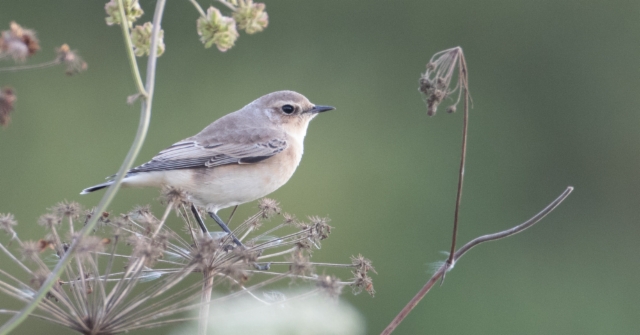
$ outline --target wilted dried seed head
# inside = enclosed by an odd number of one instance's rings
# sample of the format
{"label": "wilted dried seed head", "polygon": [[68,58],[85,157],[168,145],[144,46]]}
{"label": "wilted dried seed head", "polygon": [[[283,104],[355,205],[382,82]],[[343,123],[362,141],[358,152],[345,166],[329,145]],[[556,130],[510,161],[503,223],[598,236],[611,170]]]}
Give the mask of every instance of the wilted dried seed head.
{"label": "wilted dried seed head", "polygon": [[[139,57],[150,54],[151,42],[152,31],[153,25],[151,22],[147,22],[143,25],[138,25],[133,28],[131,32],[131,39],[134,47],[134,51],[135,55]],[[165,50],[165,45],[163,40],[164,32],[162,29],[158,32],[157,57],[161,56]]]}
{"label": "wilted dried seed head", "polygon": [[281,210],[279,206],[279,203],[275,200],[267,198],[264,198],[259,200],[258,208],[262,211],[262,217],[266,219],[276,214],[279,214]]}
{"label": "wilted dried seed head", "polygon": [[266,6],[262,3],[255,3],[251,0],[246,0],[244,1],[240,1],[238,6],[232,15],[237,23],[239,28],[244,30],[248,34],[252,34],[263,31],[268,25],[268,15],[265,10]]}
{"label": "wilted dried seed head", "polygon": [[14,232],[13,227],[17,225],[17,221],[14,219],[14,215],[9,213],[5,214],[0,214],[0,229],[4,230],[6,233],[11,234]]}
{"label": "wilted dried seed head", "polygon": [[342,291],[343,287],[338,278],[333,275],[329,276],[330,275],[323,275],[318,278],[316,285],[321,291],[330,297],[335,298],[339,297]]}
{"label": "wilted dried seed head", "polygon": [[291,257],[288,261],[291,262],[289,269],[291,273],[297,276],[305,276],[313,273],[314,269],[312,265],[309,261],[309,257],[308,259],[302,251],[298,249],[293,253]]}
{"label": "wilted dried seed head", "polygon": [[17,99],[12,88],[8,87],[0,89],[0,126],[6,127],[10,123],[11,119],[11,114],[14,109],[14,104]]}
{"label": "wilted dried seed head", "polygon": [[360,254],[357,256],[351,256],[351,260],[353,265],[360,271],[366,273],[369,271],[371,271],[377,274],[377,273],[372,265],[371,261]]}
{"label": "wilted dried seed head", "polygon": [[249,278],[250,273],[247,271],[249,268],[249,264],[244,262],[228,262],[220,266],[220,273],[228,277],[233,280],[230,282],[235,283],[234,280],[236,281],[241,284],[247,281]]}
{"label": "wilted dried seed head", "polygon": [[212,6],[207,9],[206,17],[201,17],[197,19],[197,31],[201,41],[205,46],[205,48],[209,48],[214,45],[223,53],[234,46],[235,42],[239,35],[236,29],[236,22],[233,18],[224,16],[217,8]]}
{"label": "wilted dried seed head", "polygon": [[39,253],[44,250],[41,243],[37,241],[24,241],[21,246],[21,252],[23,259],[34,260],[38,259],[39,257]]}
{"label": "wilted dried seed head", "polygon": [[61,221],[60,217],[56,215],[51,213],[49,213],[42,215],[38,220],[38,224],[46,228],[47,229],[51,229],[56,226],[60,225]]}
{"label": "wilted dried seed head", "polygon": [[174,208],[178,208],[182,206],[191,206],[190,198],[189,194],[185,191],[179,188],[171,186],[164,186],[161,192],[161,202],[166,205],[168,204],[172,204]]}
{"label": "wilted dried seed head", "polygon": [[84,257],[89,256],[97,252],[104,252],[105,243],[109,243],[98,236],[91,236],[86,236],[80,240],[76,248],[76,255],[80,257]]}
{"label": "wilted dried seed head", "polygon": [[[126,17],[129,23],[135,22],[138,18],[142,16],[144,12],[141,8],[137,0],[124,0],[123,3]],[[106,22],[109,25],[118,24],[118,25],[122,23],[118,2],[117,0],[110,0],[105,6],[105,10],[107,15]]]}
{"label": "wilted dried seed head", "polygon": [[328,238],[331,232],[332,226],[328,225],[328,222],[331,220],[328,218],[321,218],[317,216],[308,217],[311,222],[311,224],[308,228],[311,236],[309,237],[314,241],[319,241]]}
{"label": "wilted dried seed head", "polygon": [[0,59],[7,57],[11,57],[16,61],[23,61],[28,57],[32,55],[40,49],[38,40],[34,31],[29,29],[25,29],[15,22],[10,22],[10,30],[3,31],[0,36]]}
{"label": "wilted dried seed head", "polygon": [[137,222],[143,225],[148,224],[157,224],[159,221],[151,212],[149,204],[144,206],[136,206],[132,211],[127,214],[132,220]]}
{"label": "wilted dried seed head", "polygon": [[76,51],[72,51],[67,44],[63,44],[61,47],[56,49],[57,57],[58,61],[66,65],[65,74],[70,75],[79,74],[87,69],[87,63],[78,55]]}
{"label": "wilted dried seed head", "polygon": [[150,239],[137,235],[133,235],[129,237],[128,241],[133,247],[132,256],[130,262],[134,262],[138,259],[142,259],[145,266],[152,266],[158,259],[162,257],[164,250],[161,246],[155,245]]}
{"label": "wilted dried seed head", "polygon": [[284,213],[283,216],[283,224],[291,226],[299,226],[300,224],[295,217],[296,216],[288,213]]}
{"label": "wilted dried seed head", "polygon": [[352,289],[354,294],[359,294],[364,290],[374,297],[375,292],[371,278],[364,273],[357,271],[353,271],[354,278],[353,279],[354,283],[352,285]]}
{"label": "wilted dried seed head", "polygon": [[60,217],[66,217],[70,218],[75,219],[79,218],[82,209],[81,205],[76,202],[69,202],[65,200],[65,201],[59,203],[50,209]]}

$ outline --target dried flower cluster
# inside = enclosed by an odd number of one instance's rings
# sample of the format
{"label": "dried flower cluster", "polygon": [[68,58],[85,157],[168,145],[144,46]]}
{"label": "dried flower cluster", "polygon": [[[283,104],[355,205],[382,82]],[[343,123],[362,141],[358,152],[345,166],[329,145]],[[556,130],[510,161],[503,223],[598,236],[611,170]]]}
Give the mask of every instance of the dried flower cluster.
{"label": "dried flower cluster", "polygon": [[[113,217],[108,213],[101,213],[99,230],[82,239],[75,252],[71,264],[65,268],[62,276],[32,316],[56,323],[82,334],[113,334],[196,319],[186,313],[212,304],[216,305],[248,296],[261,304],[281,304],[288,300],[267,301],[259,296],[283,279],[313,283],[293,298],[305,297],[323,293],[331,297],[337,297],[345,286],[351,286],[355,293],[365,290],[374,293],[369,271],[374,271],[370,261],[361,256],[353,257],[351,264],[314,263],[310,259],[313,250],[319,248],[321,241],[329,237],[331,229],[326,218],[310,217],[308,222],[300,222],[294,216],[284,213],[282,222],[260,233],[264,221],[280,216],[281,210],[276,200],[264,199],[259,202],[258,211],[236,227],[232,232],[244,245],[238,247],[228,233],[203,234],[195,225],[195,219],[189,210],[188,195],[181,190],[166,188],[161,196],[167,208],[161,220],[153,215],[148,206],[138,207],[128,213]],[[0,228],[9,235],[9,243],[0,243],[0,253],[23,269],[23,274],[10,274],[0,269],[0,292],[21,301],[28,302],[50,274],[50,267],[56,263],[78,236],[78,230],[95,212],[83,210],[79,204],[65,201],[58,204],[39,218],[38,224],[48,231],[39,241],[22,241],[15,230],[17,223],[12,214],[0,214]],[[342,281],[333,275],[318,275],[315,270],[330,267],[351,269],[354,276],[350,281]],[[168,219],[170,210],[178,214],[176,221],[184,228],[176,231],[168,227],[176,225]],[[7,244],[19,248],[17,253],[9,251]],[[205,302],[203,293],[207,289],[210,294]],[[210,293],[212,289],[217,293],[212,300]]]}
{"label": "dried flower cluster", "polygon": [[268,15],[265,10],[266,6],[262,3],[255,3],[251,0],[230,0],[221,2],[233,11],[230,17],[224,16],[218,9],[212,6],[208,8],[205,16],[200,17],[197,21],[197,30],[200,38],[206,49],[214,45],[223,53],[234,46],[235,42],[239,36],[236,26],[248,34],[252,34],[263,31],[268,25]]}
{"label": "dried flower cluster", "polygon": [[11,120],[11,114],[13,111],[15,102],[17,99],[12,88],[8,87],[0,89],[0,126],[7,127]]}
{"label": "dried flower cluster", "polygon": [[[126,18],[130,26],[134,22],[144,14],[144,12],[139,4],[138,0],[123,0],[124,8],[125,8]],[[107,25],[120,25],[122,22],[122,16],[121,18],[118,2],[118,0],[110,0],[105,6],[105,10],[108,16],[107,15],[106,21]]]}
{"label": "dried flower cluster", "polygon": [[2,31],[0,35],[0,59],[7,58],[11,58],[17,61],[23,61],[34,54],[40,49],[39,42],[35,32],[30,29],[25,29],[15,22],[11,22],[9,30]]}
{"label": "dried flower cluster", "polygon": [[450,88],[451,82],[457,65],[460,72],[466,69],[465,61],[460,47],[458,47],[435,53],[426,66],[426,72],[422,74],[419,80],[419,90],[424,96],[427,107],[427,114],[431,116],[435,115],[438,107],[446,98],[457,92],[458,96],[456,101],[447,108],[447,113],[452,113],[456,111],[456,105],[460,102],[462,91],[468,88],[467,83],[464,81],[466,77],[458,74],[458,79],[454,87]]}

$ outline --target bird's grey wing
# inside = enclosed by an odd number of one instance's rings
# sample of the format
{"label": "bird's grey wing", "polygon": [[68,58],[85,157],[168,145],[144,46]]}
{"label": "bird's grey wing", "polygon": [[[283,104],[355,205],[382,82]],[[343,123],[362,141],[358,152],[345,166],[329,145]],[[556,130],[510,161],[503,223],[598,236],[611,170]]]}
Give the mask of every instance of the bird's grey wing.
{"label": "bird's grey wing", "polygon": [[175,169],[198,168],[207,168],[231,164],[247,164],[256,163],[269,158],[281,152],[287,148],[287,142],[284,136],[266,138],[248,143],[245,141],[241,141],[233,143],[213,143],[210,141],[198,141],[197,136],[177,143],[162,151],[150,161],[144,164],[130,170],[129,173],[172,170]]}

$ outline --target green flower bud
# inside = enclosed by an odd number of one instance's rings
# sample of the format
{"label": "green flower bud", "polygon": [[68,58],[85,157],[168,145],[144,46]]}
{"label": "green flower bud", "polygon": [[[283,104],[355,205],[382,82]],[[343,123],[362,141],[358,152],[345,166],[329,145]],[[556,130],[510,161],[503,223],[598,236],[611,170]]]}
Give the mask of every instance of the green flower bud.
{"label": "green flower bud", "polygon": [[215,44],[222,53],[234,46],[235,42],[239,35],[236,29],[236,21],[230,17],[223,16],[219,10],[214,7],[210,7],[207,11],[206,17],[200,17],[197,21],[197,29],[201,42],[208,48]]}
{"label": "green flower bud", "polygon": [[235,12],[233,13],[233,17],[238,24],[238,28],[245,30],[247,34],[252,34],[263,31],[268,25],[268,15],[265,11],[265,4],[261,3],[255,3],[251,0],[242,1],[241,0]]}
{"label": "green flower bud", "polygon": [[[143,11],[140,6],[137,0],[123,0],[123,3],[127,19],[130,24],[134,22],[143,15]],[[121,24],[122,20],[120,14],[118,2],[117,0],[110,0],[105,6],[105,10],[108,16],[106,20],[107,25]]]}
{"label": "green flower bud", "polygon": [[[138,25],[133,28],[131,34],[132,43],[134,47],[134,51],[135,55],[140,57],[145,55],[149,55],[150,53],[152,30],[153,26],[151,22],[148,22],[143,25]],[[158,34],[157,56],[162,55],[165,49],[165,45],[163,41],[164,30],[160,30]]]}

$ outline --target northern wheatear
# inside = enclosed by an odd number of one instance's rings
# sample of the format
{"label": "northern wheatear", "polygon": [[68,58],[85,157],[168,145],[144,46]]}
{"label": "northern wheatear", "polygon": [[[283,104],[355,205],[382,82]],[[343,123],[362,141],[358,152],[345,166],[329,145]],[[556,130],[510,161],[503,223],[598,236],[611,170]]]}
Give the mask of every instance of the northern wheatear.
{"label": "northern wheatear", "polygon": [[[288,181],[299,164],[303,153],[303,142],[309,122],[319,113],[335,109],[334,107],[315,105],[302,95],[292,91],[278,91],[261,97],[241,109],[216,120],[196,135],[178,142],[157,154],[152,160],[130,170],[122,182],[122,186],[173,186],[189,193],[193,212],[203,231],[207,231],[195,206],[204,207],[210,216],[228,233],[234,236],[217,214],[218,210],[252,201],[265,196],[276,190]],[[85,194],[110,186],[113,180],[87,188],[80,193]],[[240,245],[239,241],[233,237],[235,242]]]}

